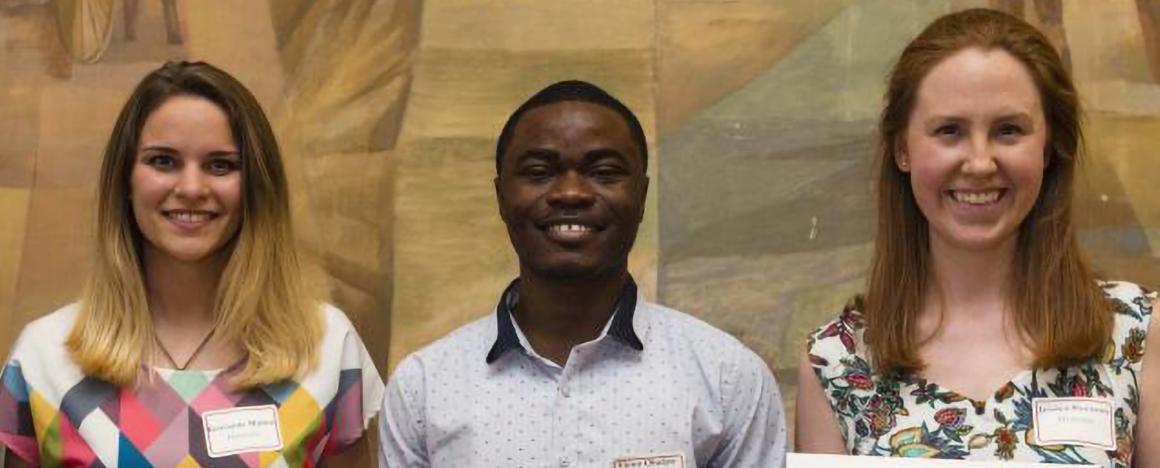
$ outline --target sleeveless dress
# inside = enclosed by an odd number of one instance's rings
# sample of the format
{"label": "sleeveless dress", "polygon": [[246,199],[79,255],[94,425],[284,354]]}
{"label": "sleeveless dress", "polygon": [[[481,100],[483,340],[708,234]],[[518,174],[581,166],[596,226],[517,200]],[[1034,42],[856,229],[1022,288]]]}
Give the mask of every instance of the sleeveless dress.
{"label": "sleeveless dress", "polygon": [[[17,456],[34,466],[55,467],[315,467],[321,458],[338,452],[362,438],[369,421],[377,412],[384,387],[374,365],[348,318],[335,307],[326,306],[323,311],[324,330],[317,366],[299,379],[237,392],[228,385],[228,379],[241,364],[219,371],[147,368],[148,378],[136,387],[118,387],[83,374],[69,356],[64,344],[79,308],[74,304],[34,321],[23,330],[0,377],[0,443],[7,447],[9,457]],[[261,448],[248,446],[215,452],[212,444],[222,441],[206,435],[221,429],[212,425],[211,415],[241,409],[261,412],[266,419],[242,421],[248,424],[268,424],[276,429],[261,434],[278,442]],[[236,431],[229,437],[245,437],[246,433]]]}
{"label": "sleeveless dress", "polygon": [[[1073,367],[1024,370],[986,400],[977,402],[915,375],[889,376],[873,372],[863,337],[862,297],[851,299],[839,317],[808,336],[808,357],[835,414],[849,453],[856,455],[923,457],[953,459],[1083,464],[1121,468],[1131,467],[1135,425],[1140,399],[1138,386],[1145,339],[1156,293],[1127,282],[1102,282],[1098,285],[1113,305],[1115,322],[1112,339],[1102,356]],[[1045,397],[1084,397],[1111,398],[1114,410],[1115,450],[1082,445],[1044,445],[1034,445],[1032,401]]]}

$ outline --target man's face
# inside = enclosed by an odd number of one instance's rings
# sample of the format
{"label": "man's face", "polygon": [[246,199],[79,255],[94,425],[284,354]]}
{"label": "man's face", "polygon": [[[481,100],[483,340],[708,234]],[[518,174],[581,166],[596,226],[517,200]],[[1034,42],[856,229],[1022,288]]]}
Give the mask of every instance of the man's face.
{"label": "man's face", "polygon": [[623,271],[642,218],[648,179],[643,170],[644,164],[623,117],[607,107],[580,101],[561,101],[527,111],[517,123],[508,147],[502,156],[501,173],[494,179],[500,212],[521,265],[521,274],[530,274],[562,281],[580,281],[597,278]]}

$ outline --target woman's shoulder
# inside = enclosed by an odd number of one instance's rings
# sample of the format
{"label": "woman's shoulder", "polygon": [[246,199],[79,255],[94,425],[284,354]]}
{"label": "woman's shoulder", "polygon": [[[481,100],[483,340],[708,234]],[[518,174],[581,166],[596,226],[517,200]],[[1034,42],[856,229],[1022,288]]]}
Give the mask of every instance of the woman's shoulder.
{"label": "woman's shoulder", "polygon": [[864,304],[863,296],[857,294],[846,302],[838,316],[814,330],[807,338],[807,351],[810,362],[816,369],[829,368],[857,361],[864,363],[862,333],[864,326],[863,308]]}
{"label": "woman's shoulder", "polygon": [[50,401],[59,396],[82,380],[84,375],[68,353],[66,343],[79,309],[78,304],[73,303],[34,320],[25,326],[18,337],[4,365],[4,378],[11,383],[18,381],[27,389],[35,389]]}
{"label": "woman's shoulder", "polygon": [[1125,281],[1098,281],[1101,290],[1112,304],[1112,308],[1118,328],[1125,326],[1137,326],[1142,325],[1146,328],[1153,311],[1154,305],[1157,299],[1157,292],[1137,284]]}
{"label": "woman's shoulder", "polygon": [[864,318],[863,314],[864,300],[862,295],[856,295],[849,299],[836,317],[811,332],[808,338],[810,349],[821,343],[835,341],[850,353],[856,352],[859,347],[856,338],[860,337],[861,332],[864,327]]}
{"label": "woman's shoulder", "polygon": [[347,314],[334,305],[326,303],[321,305],[320,312],[323,325],[323,333],[319,357],[323,367],[336,366],[340,369],[361,368],[373,368],[373,363],[363,341],[360,337],[357,329]]}
{"label": "woman's shoulder", "polygon": [[321,303],[320,308],[321,319],[326,334],[332,334],[345,335],[355,330],[354,326],[347,314],[335,305],[328,303]]}
{"label": "woman's shoulder", "polygon": [[[27,352],[43,355],[48,351],[55,348],[63,349],[74,324],[79,310],[79,303],[72,303],[40,317],[28,323],[18,336],[13,349],[13,357],[18,356]],[[46,353],[51,355],[56,353]]]}

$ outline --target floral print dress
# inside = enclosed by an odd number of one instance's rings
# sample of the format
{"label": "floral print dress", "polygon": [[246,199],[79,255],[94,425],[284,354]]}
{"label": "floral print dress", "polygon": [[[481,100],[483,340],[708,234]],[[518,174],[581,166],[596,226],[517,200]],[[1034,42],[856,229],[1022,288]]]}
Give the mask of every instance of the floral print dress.
{"label": "floral print dress", "polygon": [[[978,460],[1007,460],[1027,462],[1085,464],[1121,468],[1131,466],[1135,425],[1140,398],[1138,385],[1146,333],[1157,294],[1127,282],[1104,282],[1099,285],[1114,305],[1115,321],[1113,336],[1103,356],[1074,367],[1025,370],[984,401],[974,401],[915,375],[889,376],[873,372],[863,340],[862,297],[855,297],[844,309],[840,317],[815,331],[808,339],[809,359],[836,416],[850,454]],[[1042,397],[1091,397],[1110,398],[1114,401],[1115,451],[1075,445],[1042,446],[1033,444],[1032,400]]]}

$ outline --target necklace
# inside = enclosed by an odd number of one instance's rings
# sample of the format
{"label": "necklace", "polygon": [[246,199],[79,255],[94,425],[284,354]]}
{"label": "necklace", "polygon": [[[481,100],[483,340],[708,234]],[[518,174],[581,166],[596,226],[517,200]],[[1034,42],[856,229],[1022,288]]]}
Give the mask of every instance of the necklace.
{"label": "necklace", "polygon": [[154,331],[155,342],[163,354],[176,369],[184,372],[189,366],[203,350],[214,334],[216,330],[216,324],[206,335],[188,358],[184,364],[179,364],[173,357],[158,337]]}

